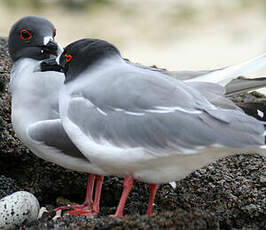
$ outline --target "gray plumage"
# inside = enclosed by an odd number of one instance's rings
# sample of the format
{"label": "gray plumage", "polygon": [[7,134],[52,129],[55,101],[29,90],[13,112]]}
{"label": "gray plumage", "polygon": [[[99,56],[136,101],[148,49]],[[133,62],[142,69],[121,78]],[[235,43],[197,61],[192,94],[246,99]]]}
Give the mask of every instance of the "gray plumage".
{"label": "gray plumage", "polygon": [[[264,129],[261,123],[238,110],[228,109],[221,109],[213,106],[198,90],[203,87],[209,89],[211,83],[202,83],[196,84],[196,82],[187,84],[181,81],[169,79],[166,76],[152,73],[148,71],[144,72],[129,67],[106,75],[88,78],[87,83],[80,85],[77,92],[72,92],[73,100],[69,103],[67,117],[75,124],[86,134],[92,137],[95,141],[106,140],[117,146],[134,147],[143,147],[151,152],[156,152],[156,149],[161,148],[160,153],[162,150],[179,152],[183,149],[194,149],[201,146],[210,146],[216,144],[231,147],[243,147],[251,145],[264,145],[264,140],[263,135]],[[213,95],[215,91],[221,98],[222,92],[220,86],[217,85],[217,91],[214,86],[209,93]]]}
{"label": "gray plumage", "polygon": [[45,145],[54,148],[63,153],[67,155],[75,158],[79,158],[88,161],[90,161],[84,157],[80,152],[78,148],[75,146],[66,133],[64,129],[60,120],[61,119],[52,119],[54,120],[50,120],[40,121],[33,124],[28,127],[28,135],[37,143]]}
{"label": "gray plumage", "polygon": [[187,70],[169,71],[165,69],[155,67],[151,66],[145,66],[141,64],[135,63],[130,62],[129,60],[125,59],[126,62],[136,67],[141,68],[152,71],[157,72],[164,74],[166,74],[172,77],[176,78],[180,80],[187,80],[195,78],[199,76],[200,76],[211,73],[212,72],[224,69],[226,67],[210,70],[195,70],[197,71]]}
{"label": "gray plumage", "polygon": [[[266,87],[266,79],[265,77],[253,78],[251,79],[243,77],[237,77],[241,75],[241,74],[233,76],[237,79],[234,79],[227,84],[225,86],[225,95],[227,96],[234,95]],[[197,81],[201,76],[206,75],[223,70],[229,67],[226,66],[221,68],[209,70],[198,70],[194,71],[186,70],[172,71],[168,71],[168,70],[155,67],[149,67],[139,64],[132,63],[126,60],[128,63],[137,67],[156,72],[162,73],[175,78],[179,80],[183,80],[185,81],[193,79]],[[215,82],[219,84],[219,81]]]}

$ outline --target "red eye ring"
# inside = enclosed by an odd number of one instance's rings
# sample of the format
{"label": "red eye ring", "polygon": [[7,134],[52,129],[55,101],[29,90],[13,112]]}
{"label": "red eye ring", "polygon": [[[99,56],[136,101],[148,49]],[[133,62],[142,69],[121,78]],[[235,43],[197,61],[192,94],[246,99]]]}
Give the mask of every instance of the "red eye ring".
{"label": "red eye ring", "polygon": [[20,37],[21,39],[26,41],[32,38],[32,36],[31,32],[27,31],[29,30],[24,29],[22,30],[21,30],[19,34],[20,34]]}
{"label": "red eye ring", "polygon": [[68,54],[66,54],[64,55],[65,59],[66,62],[70,62],[72,59],[73,58],[72,55]]}

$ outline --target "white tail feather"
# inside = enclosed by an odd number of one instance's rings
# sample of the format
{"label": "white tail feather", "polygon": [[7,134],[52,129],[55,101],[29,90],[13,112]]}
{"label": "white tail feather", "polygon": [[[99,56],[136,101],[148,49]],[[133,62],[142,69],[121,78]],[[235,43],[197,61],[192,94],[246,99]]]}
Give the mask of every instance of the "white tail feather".
{"label": "white tail feather", "polygon": [[236,65],[230,66],[224,69],[219,70],[191,79],[187,80],[188,82],[191,81],[197,81],[208,82],[217,83],[223,86],[224,86],[229,83],[232,79],[236,78],[239,76],[253,72],[265,67],[266,67],[266,53],[264,53],[264,54],[247,61]]}

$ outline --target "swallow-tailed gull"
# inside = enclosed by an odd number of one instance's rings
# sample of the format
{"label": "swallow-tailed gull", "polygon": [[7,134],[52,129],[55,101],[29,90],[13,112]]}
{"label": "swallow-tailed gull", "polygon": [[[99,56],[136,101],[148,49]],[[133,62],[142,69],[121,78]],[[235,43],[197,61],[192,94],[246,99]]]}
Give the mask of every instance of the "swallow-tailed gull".
{"label": "swallow-tailed gull", "polygon": [[[63,128],[59,117],[58,104],[58,96],[59,88],[63,85],[64,75],[58,72],[50,72],[42,73],[33,71],[36,64],[41,60],[48,58],[52,55],[56,55],[63,50],[54,40],[55,34],[55,27],[45,18],[33,16],[28,16],[21,19],[13,25],[10,31],[8,42],[9,50],[10,55],[13,61],[10,84],[12,99],[12,124],[17,136],[21,139],[24,144],[31,149],[34,154],[43,159],[73,170],[92,173],[89,177],[86,199],[82,206],[73,206],[71,208],[76,210],[68,213],[78,214],[80,209],[83,214],[89,215],[92,213],[99,212],[99,203],[102,181],[104,172],[99,168],[91,163],[89,159],[85,157],[71,141]],[[91,210],[92,195],[95,176],[96,173],[97,187],[95,194],[95,201]]]}
{"label": "swallow-tailed gull", "polygon": [[[134,179],[148,183],[151,191],[147,212],[149,216],[152,212],[152,205],[157,188],[157,184],[170,182],[183,178],[193,171],[223,157],[240,153],[258,153],[266,155],[266,147],[264,142],[265,132],[263,123],[252,117],[247,115],[230,101],[224,97],[224,87],[219,84],[207,82],[201,81],[183,81],[172,78],[165,74],[133,65],[123,59],[116,47],[105,41],[94,39],[82,39],[67,46],[62,54],[57,59],[42,61],[39,67],[42,71],[53,68],[58,72],[60,67],[65,74],[65,82],[59,93],[59,105],[60,117],[64,128],[71,139],[85,156],[99,168],[110,174],[124,177],[124,189],[115,216],[122,216],[127,197],[132,187]],[[218,79],[225,83],[221,75],[223,72],[226,82],[233,73],[240,74],[247,65],[238,65],[217,72]],[[259,57],[259,62],[265,60],[265,56]],[[217,96],[216,101],[212,98]],[[256,66],[258,60],[254,62]]]}

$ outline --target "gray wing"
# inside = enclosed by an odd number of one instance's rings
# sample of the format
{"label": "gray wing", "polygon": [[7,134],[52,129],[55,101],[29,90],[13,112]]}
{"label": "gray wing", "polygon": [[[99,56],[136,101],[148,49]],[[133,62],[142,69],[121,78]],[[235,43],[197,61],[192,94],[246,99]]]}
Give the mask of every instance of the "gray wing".
{"label": "gray wing", "polygon": [[79,150],[73,143],[68,136],[65,131],[61,123],[60,119],[55,119],[53,120],[48,120],[37,122],[29,127],[28,131],[28,135],[35,141],[37,141],[50,147],[56,148],[58,150],[70,156],[87,160]]}
{"label": "gray wing", "polygon": [[147,110],[162,106],[165,107],[178,107],[192,111],[198,108],[205,109],[212,108],[213,106],[197,89],[182,81],[173,78],[166,75],[147,70],[143,71],[142,69],[139,71],[130,69],[130,71],[126,70],[109,74],[92,78],[88,82],[80,84],[80,88],[73,92],[72,97],[81,95],[83,96],[96,105],[100,105],[101,109],[118,108],[133,112],[137,112],[140,110]]}
{"label": "gray wing", "polygon": [[204,82],[187,82],[187,84],[196,89],[210,102],[219,108],[230,109],[240,110],[240,108],[236,105],[229,99],[225,97],[225,89],[224,87],[219,85],[219,84]]}
{"label": "gray wing", "polygon": [[[262,88],[266,87],[266,79],[265,77],[257,78],[250,79],[242,77],[238,77],[240,78],[235,79],[230,82],[225,86],[226,90],[226,95],[230,95],[239,94],[245,92]],[[211,73],[217,71],[222,70],[227,68],[227,66],[221,68],[209,70],[205,70],[191,71],[187,70],[175,71],[169,71],[165,69],[159,68],[155,66],[148,67],[140,64],[132,63],[127,60],[131,65],[144,69],[149,70],[160,73],[182,80],[197,79],[197,77]]]}
{"label": "gray wing", "polygon": [[196,77],[211,73],[212,72],[220,70],[227,68],[225,67],[222,68],[210,70],[204,70],[190,71],[186,70],[180,71],[166,71],[168,72],[167,74],[180,80],[188,80],[194,78],[198,78]]}
{"label": "gray wing", "polygon": [[67,113],[68,118],[82,130],[85,134],[90,136],[96,141],[105,140],[117,146],[134,147],[142,147],[151,152],[157,152],[161,149],[160,153],[167,151],[184,152],[184,150],[192,150],[203,146],[220,145],[231,147],[240,147],[260,145],[264,144],[264,139],[263,135],[264,129],[263,125],[255,119],[246,115],[241,111],[216,108],[203,97],[197,90],[181,81],[175,82],[175,86],[171,80],[154,76],[147,76],[136,71],[133,78],[130,73],[121,74],[121,77],[111,77],[112,80],[108,82],[108,78],[101,77],[96,81],[80,88],[78,93],[72,95],[72,100],[70,101]]}
{"label": "gray wing", "polygon": [[188,70],[170,71],[169,71],[165,69],[159,68],[155,66],[146,66],[141,64],[135,63],[130,62],[130,61],[125,59],[128,63],[136,67],[141,68],[152,71],[157,72],[168,75],[169,76],[174,77],[180,80],[186,80],[190,79],[195,78],[202,75],[208,74],[215,71],[220,70],[227,68],[228,67],[224,67],[216,69],[208,70],[198,70],[194,71]]}

